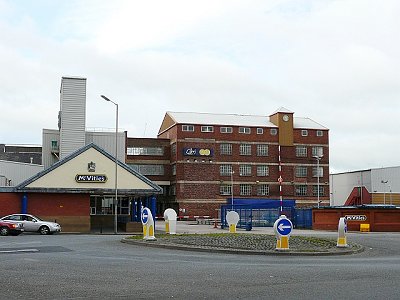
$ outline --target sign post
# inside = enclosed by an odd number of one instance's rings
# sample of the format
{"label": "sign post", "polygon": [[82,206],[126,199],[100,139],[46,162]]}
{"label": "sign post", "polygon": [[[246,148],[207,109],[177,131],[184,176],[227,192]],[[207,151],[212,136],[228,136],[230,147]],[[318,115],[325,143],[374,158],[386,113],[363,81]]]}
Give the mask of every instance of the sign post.
{"label": "sign post", "polygon": [[143,239],[148,240],[156,240],[155,236],[154,235],[154,220],[150,209],[146,207],[142,209],[141,219],[143,227]]}
{"label": "sign post", "polygon": [[177,215],[177,214],[174,209],[170,208],[169,208],[164,211],[165,229],[166,233],[172,234],[176,234]]}
{"label": "sign post", "polygon": [[291,233],[293,226],[292,222],[284,215],[281,215],[275,222],[273,227],[277,239],[276,250],[289,250],[289,237]]}
{"label": "sign post", "polygon": [[337,247],[342,248],[348,247],[346,233],[347,235],[347,222],[346,217],[342,217],[339,219],[338,228],[338,234],[337,243]]}
{"label": "sign post", "polygon": [[232,233],[236,233],[236,229],[237,223],[238,223],[240,218],[238,213],[235,211],[229,211],[226,216],[226,219],[228,223],[229,227],[229,232]]}

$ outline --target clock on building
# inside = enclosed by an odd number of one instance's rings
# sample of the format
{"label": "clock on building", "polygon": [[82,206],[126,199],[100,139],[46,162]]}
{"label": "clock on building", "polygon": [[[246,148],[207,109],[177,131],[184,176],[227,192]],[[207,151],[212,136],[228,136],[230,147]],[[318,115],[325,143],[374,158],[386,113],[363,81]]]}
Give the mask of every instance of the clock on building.
{"label": "clock on building", "polygon": [[283,121],[287,122],[288,120],[289,122],[289,116],[285,114],[284,116],[283,114]]}

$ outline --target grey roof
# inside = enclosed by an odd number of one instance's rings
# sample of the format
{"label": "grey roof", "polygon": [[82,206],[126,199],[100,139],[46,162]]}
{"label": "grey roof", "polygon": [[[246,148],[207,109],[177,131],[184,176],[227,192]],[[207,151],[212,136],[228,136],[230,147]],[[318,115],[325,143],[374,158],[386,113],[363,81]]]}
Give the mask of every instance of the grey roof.
{"label": "grey roof", "polygon": [[[190,124],[213,125],[217,125],[238,126],[261,127],[278,127],[270,121],[270,116],[252,115],[226,114],[206,113],[183,112],[166,112],[177,124]],[[294,128],[315,129],[326,130],[329,129],[320,124],[308,118],[294,117]],[[290,112],[286,111],[288,113]]]}
{"label": "grey roof", "polygon": [[[78,156],[89,149],[94,148],[109,159],[111,160],[115,160],[115,158],[107,152],[95,144],[91,143],[79,149],[73,153],[61,160],[56,163],[49,168],[39,173],[23,182],[16,187],[16,191],[33,191],[37,189],[27,188],[27,185],[35,181],[39,178],[51,172],[55,169]],[[123,168],[153,188],[153,192],[152,190],[151,193],[156,194],[162,193],[162,188],[153,182],[124,163],[118,160],[117,162],[119,166]],[[88,189],[72,189],[68,192],[83,192],[88,191]],[[149,191],[135,190],[131,190],[137,192],[144,192],[149,193]],[[108,192],[107,190],[101,189],[103,191]],[[65,192],[65,188],[61,191]],[[57,192],[58,190],[52,191]]]}

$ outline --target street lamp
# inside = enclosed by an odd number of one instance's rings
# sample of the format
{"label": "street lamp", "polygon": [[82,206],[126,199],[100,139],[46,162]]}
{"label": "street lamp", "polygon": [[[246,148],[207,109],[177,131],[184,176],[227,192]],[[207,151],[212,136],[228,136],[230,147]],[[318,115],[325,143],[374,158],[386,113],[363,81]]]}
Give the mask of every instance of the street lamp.
{"label": "street lamp", "polygon": [[118,214],[117,210],[118,200],[117,202],[118,192],[118,187],[117,183],[118,183],[117,179],[118,169],[118,161],[117,157],[118,147],[118,104],[103,95],[100,97],[107,101],[113,103],[116,107],[116,123],[115,142],[115,190],[114,209],[114,232],[116,235],[118,231],[117,228],[117,214]]}
{"label": "street lamp", "polygon": [[384,185],[384,204],[386,204],[386,185],[388,182],[388,180],[384,181],[385,180],[381,180],[381,183],[385,184]]}
{"label": "street lamp", "polygon": [[319,155],[314,155],[316,156],[312,156],[317,160],[317,168],[316,172],[317,180],[317,206],[319,209],[320,205],[320,180],[319,163],[323,155],[317,156]]}

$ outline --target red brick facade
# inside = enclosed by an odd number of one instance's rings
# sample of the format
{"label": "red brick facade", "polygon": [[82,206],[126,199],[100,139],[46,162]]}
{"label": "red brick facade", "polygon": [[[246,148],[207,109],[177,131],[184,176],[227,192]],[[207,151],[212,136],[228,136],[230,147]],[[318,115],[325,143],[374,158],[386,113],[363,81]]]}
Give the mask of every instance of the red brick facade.
{"label": "red brick facade", "polygon": [[[221,165],[228,165],[232,167],[233,172],[233,194],[235,198],[249,198],[280,199],[280,190],[278,181],[279,175],[283,177],[282,190],[283,199],[295,199],[297,206],[315,206],[317,202],[317,178],[313,172],[317,165],[317,161],[312,152],[312,147],[323,147],[323,156],[319,162],[324,174],[319,179],[323,192],[320,196],[321,205],[329,205],[329,145],[328,128],[291,128],[289,142],[290,146],[280,145],[279,126],[244,126],[250,128],[250,134],[239,133],[239,125],[218,125],[202,123],[198,124],[174,122],[166,114],[157,139],[152,139],[151,145],[165,145],[164,157],[158,159],[169,160],[170,168],[166,169],[164,176],[152,176],[144,175],[155,181],[168,179],[170,183],[168,194],[172,196],[175,203],[175,207],[180,209],[180,215],[197,216],[210,216],[215,217],[217,209],[229,199],[232,195],[221,193],[221,186],[232,187],[231,174],[221,173]],[[207,151],[202,154],[188,155],[183,152],[189,149],[203,149],[210,150],[210,156]],[[256,168],[261,165],[268,165],[268,176],[258,176]],[[262,156],[257,154],[257,145],[268,145],[268,155]],[[241,144],[249,144],[251,148],[251,155],[241,155],[240,150]],[[262,196],[258,195],[258,188],[260,184],[269,186],[269,194]],[[231,154],[221,154],[221,144],[230,144],[232,148]],[[296,156],[296,146],[306,147],[307,154],[303,157]],[[251,174],[241,174],[239,165],[251,165]],[[296,169],[299,165],[306,168],[306,174],[301,177],[296,176]],[[140,139],[128,139],[128,144],[136,145],[144,145],[150,141],[142,143]],[[127,162],[134,164],[145,158],[131,156],[127,158]],[[252,192],[248,195],[243,195],[240,185],[246,185]],[[221,133],[220,127],[232,127],[232,133]],[[201,127],[205,125],[212,126],[212,132],[202,132]],[[183,131],[182,125],[193,125],[193,131]],[[299,185],[305,188],[304,194],[299,195]],[[279,148],[281,161],[281,172],[279,172]],[[302,136],[302,130],[307,130],[308,136]],[[154,157],[148,158],[154,163],[158,160]],[[278,131],[275,135],[271,134],[271,129]],[[286,132],[289,123],[284,123]],[[262,128],[262,133],[256,131]],[[168,140],[169,147],[165,146]],[[288,143],[286,138],[284,145]]]}

